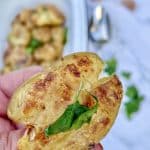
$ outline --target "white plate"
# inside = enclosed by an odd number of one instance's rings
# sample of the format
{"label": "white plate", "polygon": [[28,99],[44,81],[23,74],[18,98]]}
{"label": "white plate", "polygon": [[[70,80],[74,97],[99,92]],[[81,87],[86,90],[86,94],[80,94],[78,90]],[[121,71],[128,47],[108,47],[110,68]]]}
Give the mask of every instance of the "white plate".
{"label": "white plate", "polygon": [[53,4],[57,6],[63,12],[66,17],[66,24],[69,30],[68,35],[68,41],[64,49],[64,54],[69,54],[67,53],[78,51],[82,51],[87,49],[87,20],[86,13],[85,0],[20,0],[22,1],[14,0],[12,1],[8,0],[4,0],[6,1],[1,1],[0,10],[0,18],[1,22],[0,31],[0,68],[4,67],[3,66],[3,57],[4,51],[7,45],[6,38],[7,40],[7,36],[11,29],[11,23],[15,16],[24,8],[31,8],[37,6],[35,5],[44,4]]}

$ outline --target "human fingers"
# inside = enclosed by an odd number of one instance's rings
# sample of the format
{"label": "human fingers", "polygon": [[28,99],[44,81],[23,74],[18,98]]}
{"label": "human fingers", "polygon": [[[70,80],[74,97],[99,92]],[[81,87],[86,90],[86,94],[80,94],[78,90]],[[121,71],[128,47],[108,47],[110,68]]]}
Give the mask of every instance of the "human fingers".
{"label": "human fingers", "polygon": [[41,67],[29,67],[31,68],[27,68],[22,70],[17,71],[1,76],[0,77],[0,116],[5,116],[6,114],[8,104],[8,100],[9,100],[11,96],[18,86],[19,86],[26,80],[33,75],[43,70],[42,69]]}
{"label": "human fingers", "polygon": [[0,117],[4,117],[6,114],[6,108],[8,103],[8,99],[2,91],[0,89]]}
{"label": "human fingers", "polygon": [[90,146],[90,150],[103,150],[103,148],[101,144],[99,142],[98,144],[94,144]]}
{"label": "human fingers", "polygon": [[0,132],[0,148],[6,150],[4,149],[9,150],[16,150],[17,148],[17,143],[19,139],[23,134],[24,133],[24,129],[20,129],[18,130],[14,130],[10,132],[6,132],[1,134]]}
{"label": "human fingers", "polygon": [[42,69],[41,67],[34,66],[36,67],[31,67],[17,71],[12,72],[7,74],[0,77],[0,89],[6,96],[11,97],[11,96],[18,86],[19,86],[26,80],[30,77],[39,72],[43,70]]}
{"label": "human fingers", "polygon": [[0,133],[8,132],[15,129],[13,125],[14,124],[10,124],[12,123],[8,120],[3,118],[0,118]]}

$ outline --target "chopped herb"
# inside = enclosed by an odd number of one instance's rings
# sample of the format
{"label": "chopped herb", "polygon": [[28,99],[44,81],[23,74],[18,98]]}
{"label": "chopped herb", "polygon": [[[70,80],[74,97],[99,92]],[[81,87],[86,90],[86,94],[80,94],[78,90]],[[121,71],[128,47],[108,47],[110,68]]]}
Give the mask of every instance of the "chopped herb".
{"label": "chopped herb", "polygon": [[126,95],[128,98],[129,99],[128,102],[125,103],[125,111],[128,118],[131,119],[132,115],[137,112],[139,111],[141,103],[144,99],[145,98],[141,95],[139,93],[138,89],[133,85],[131,86],[130,86],[127,88]]}
{"label": "chopped herb", "polygon": [[67,39],[68,33],[68,28],[66,26],[64,29],[64,36],[63,43],[64,45],[68,42],[67,41],[68,37]]}
{"label": "chopped herb", "polygon": [[129,80],[131,77],[131,73],[127,71],[122,71],[121,75],[126,79]]}
{"label": "chopped herb", "polygon": [[32,39],[28,45],[26,49],[27,52],[31,54],[39,47],[42,45],[42,42],[36,39]]}
{"label": "chopped herb", "polygon": [[115,73],[117,68],[117,62],[116,58],[112,57],[114,58],[109,59],[111,60],[106,61],[106,65],[105,72],[109,75],[111,75]]}
{"label": "chopped herb", "polygon": [[130,86],[127,88],[126,95],[127,96],[130,98],[134,98],[138,97],[138,92],[137,88],[133,85],[131,86]]}

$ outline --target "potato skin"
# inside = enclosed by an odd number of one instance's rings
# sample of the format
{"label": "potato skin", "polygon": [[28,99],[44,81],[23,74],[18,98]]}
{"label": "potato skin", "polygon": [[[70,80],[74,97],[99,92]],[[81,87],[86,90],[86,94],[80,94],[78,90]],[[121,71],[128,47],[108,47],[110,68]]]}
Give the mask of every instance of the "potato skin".
{"label": "potato skin", "polygon": [[35,124],[40,127],[44,126],[44,127],[57,119],[56,116],[59,117],[69,104],[74,103],[72,98],[75,94],[79,87],[81,82],[85,82],[87,88],[90,83],[97,80],[99,74],[103,68],[103,63],[96,54],[90,53],[76,53],[63,58],[52,66],[46,71],[35,76],[23,84],[16,92],[13,96],[8,109],[8,116],[15,121],[20,123],[29,124],[29,123],[33,125]]}
{"label": "potato skin", "polygon": [[[16,122],[25,124],[27,128],[26,132],[23,137],[19,140],[18,145],[18,150],[26,150],[24,149],[32,150],[36,149],[53,150],[62,150],[60,149],[70,150],[72,149],[87,150],[90,145],[98,142],[104,137],[111,127],[115,119],[118,112],[122,97],[122,86],[117,76],[113,76],[106,78],[98,79],[100,73],[103,69],[103,63],[99,57],[95,54],[91,53],[77,53],[70,55],[63,58],[48,69],[48,70],[33,77],[29,80],[24,83],[16,92],[13,96],[8,109],[8,117]],[[91,96],[85,92],[87,90],[98,98],[99,107],[97,111],[93,116],[90,123],[86,123],[79,129],[60,133],[49,137],[45,137],[44,133],[44,129],[50,124],[57,120],[59,117],[65,110],[68,105],[75,102],[74,96],[79,89],[81,82],[84,86],[82,92],[80,95],[81,103],[88,106],[92,105],[91,100]]]}

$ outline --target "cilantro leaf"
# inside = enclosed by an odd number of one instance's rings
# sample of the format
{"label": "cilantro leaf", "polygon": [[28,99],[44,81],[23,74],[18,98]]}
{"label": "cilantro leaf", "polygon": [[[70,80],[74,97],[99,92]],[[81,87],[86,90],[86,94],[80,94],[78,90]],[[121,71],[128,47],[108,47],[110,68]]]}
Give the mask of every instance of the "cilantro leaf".
{"label": "cilantro leaf", "polygon": [[125,103],[125,111],[128,118],[131,119],[131,117],[132,117],[134,113],[138,112],[140,109],[141,102],[145,99],[144,98],[142,95],[141,96],[137,88],[135,87],[137,86],[132,85],[128,87],[127,86],[126,95],[128,98],[128,102]]}
{"label": "cilantro leaf", "polygon": [[130,98],[133,98],[134,99],[138,97],[138,92],[137,88],[133,85],[132,85],[128,87],[127,86],[126,95],[127,96]]}
{"label": "cilantro leaf", "polygon": [[131,77],[131,73],[127,71],[122,71],[121,75],[126,79],[129,80]]}
{"label": "cilantro leaf", "polygon": [[113,57],[107,61],[106,62],[106,67],[104,71],[109,75],[111,75],[115,73],[117,68],[117,62],[116,58]]}
{"label": "cilantro leaf", "polygon": [[139,106],[140,104],[138,102],[134,101],[130,100],[132,101],[130,101],[126,103],[125,104],[125,111],[128,118],[131,119],[131,118],[133,114],[134,113],[139,111]]}

